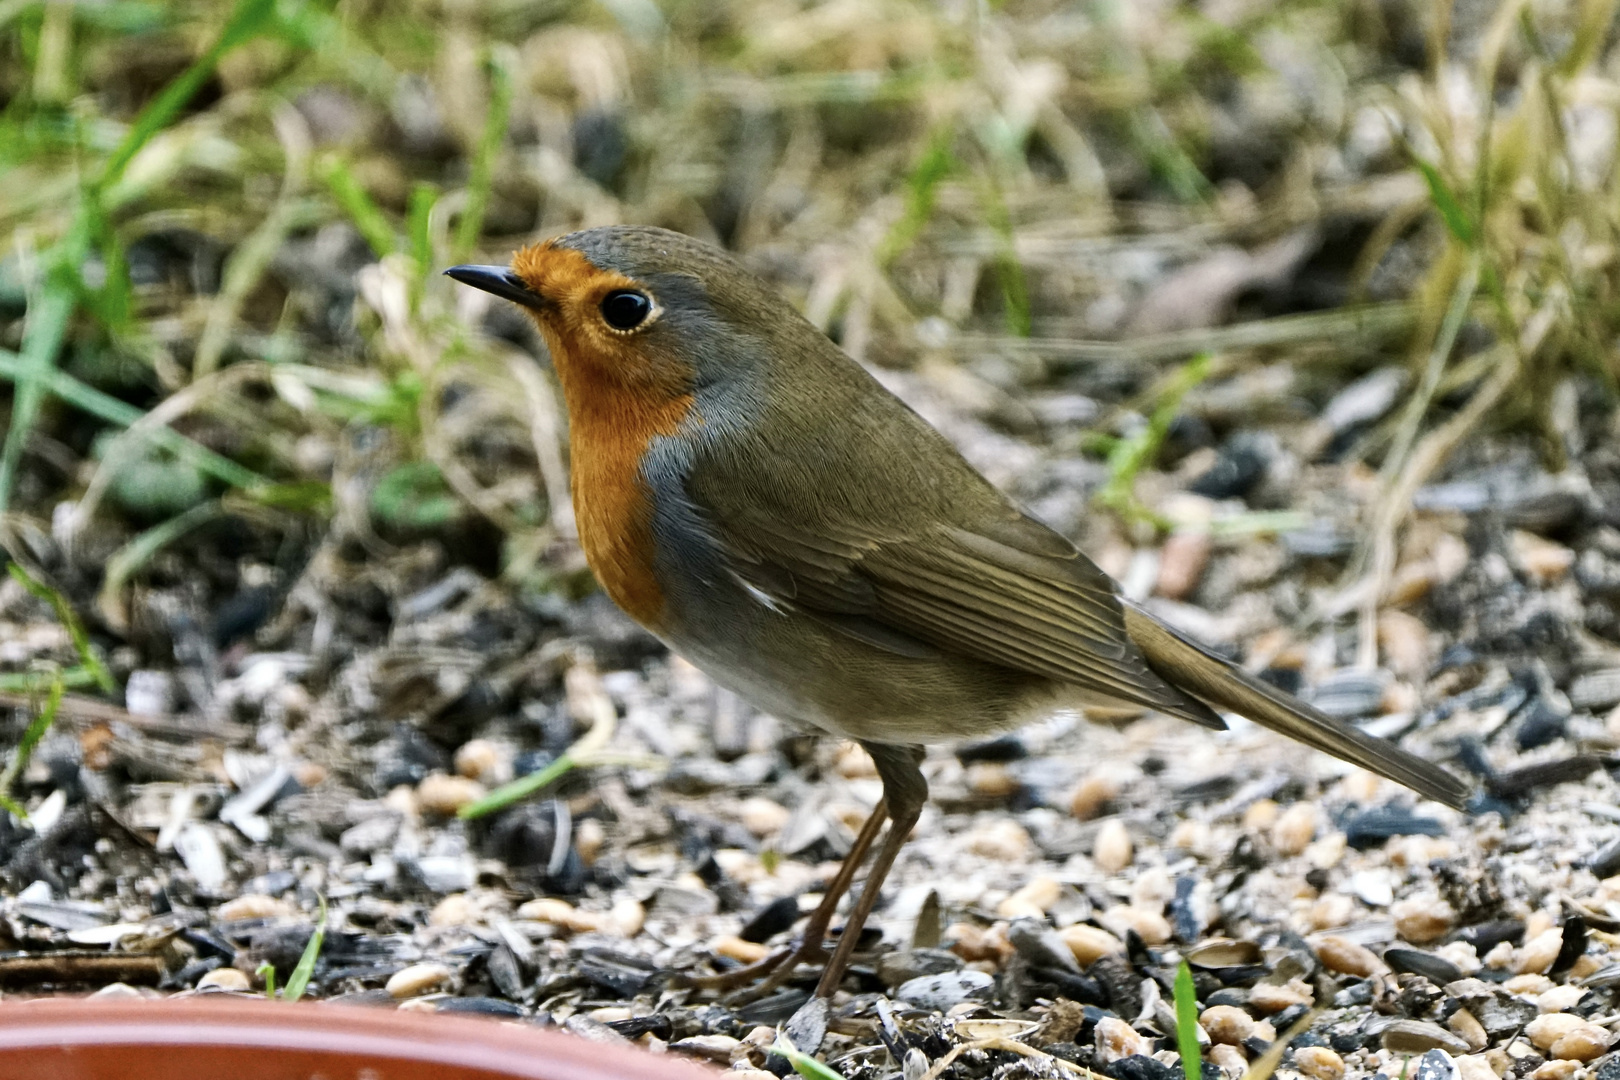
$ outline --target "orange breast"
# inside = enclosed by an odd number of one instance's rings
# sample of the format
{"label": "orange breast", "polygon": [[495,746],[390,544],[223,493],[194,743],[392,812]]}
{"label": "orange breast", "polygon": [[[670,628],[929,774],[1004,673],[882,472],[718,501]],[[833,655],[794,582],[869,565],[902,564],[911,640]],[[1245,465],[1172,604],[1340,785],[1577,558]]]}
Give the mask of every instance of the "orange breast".
{"label": "orange breast", "polygon": [[638,623],[657,631],[665,597],[655,574],[650,492],[639,471],[652,438],[675,433],[692,405],[690,396],[661,403],[642,402],[611,394],[594,402],[576,401],[576,393],[570,393],[570,438],[573,498],[580,539],[588,562],[609,596]]}

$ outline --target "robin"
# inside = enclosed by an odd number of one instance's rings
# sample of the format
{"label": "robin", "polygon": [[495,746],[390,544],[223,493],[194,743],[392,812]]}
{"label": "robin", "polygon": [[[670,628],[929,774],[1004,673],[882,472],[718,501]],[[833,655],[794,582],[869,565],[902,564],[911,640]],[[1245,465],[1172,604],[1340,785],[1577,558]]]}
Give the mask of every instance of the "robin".
{"label": "robin", "polygon": [[[1005,731],[1058,708],[1102,706],[1155,710],[1219,730],[1224,709],[1460,809],[1469,791],[1464,783],[1437,766],[1332,718],[1245,672],[1121,598],[1117,585],[1066,539],[1026,514],[964,460],[952,445],[735,259],[708,243],[658,228],[625,226],[585,230],[519,250],[508,267],[461,265],[447,275],[519,305],[534,319],[549,349],[569,414],[573,499],[581,544],[602,587],[621,608],[675,651],[762,710],[815,732],[855,740],[871,754],[884,792],[795,947],[707,983],[732,987],[758,978],[752,997],[779,985],[801,963],[825,961],[816,996],[836,991],[887,873],[926,800],[922,745]],[[822,947],[836,909],[888,819],[890,826],[829,960]]]}

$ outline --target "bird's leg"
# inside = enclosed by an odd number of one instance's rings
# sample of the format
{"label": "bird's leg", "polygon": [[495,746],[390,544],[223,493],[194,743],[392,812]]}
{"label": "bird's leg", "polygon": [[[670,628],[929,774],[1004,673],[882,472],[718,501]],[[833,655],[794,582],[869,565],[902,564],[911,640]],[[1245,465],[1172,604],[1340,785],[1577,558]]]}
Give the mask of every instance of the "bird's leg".
{"label": "bird's leg", "polygon": [[876,903],[884,879],[916,823],[927,797],[927,783],[919,767],[924,755],[923,747],[862,742],[873,759],[883,783],[884,799],[890,818],[890,830],[872,865],[855,906],[847,918],[832,957],[827,963],[815,992],[816,997],[829,998],[838,988],[859,940],[865,922]]}
{"label": "bird's leg", "polygon": [[686,984],[703,989],[727,990],[748,984],[757,978],[770,977],[740,997],[739,1003],[762,996],[779,986],[800,962],[813,962],[821,959],[823,942],[839,902],[850,887],[856,872],[868,853],[887,817],[886,803],[880,800],[858,833],[852,846],[807,922],[798,944],[778,951],[751,965],[717,975],[689,978]]}

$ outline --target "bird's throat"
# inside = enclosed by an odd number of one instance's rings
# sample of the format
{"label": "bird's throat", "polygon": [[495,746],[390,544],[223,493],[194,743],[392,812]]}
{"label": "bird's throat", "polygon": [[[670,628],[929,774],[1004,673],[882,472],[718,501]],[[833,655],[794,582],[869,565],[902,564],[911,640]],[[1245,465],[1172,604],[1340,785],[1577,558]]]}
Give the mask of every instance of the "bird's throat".
{"label": "bird's throat", "polygon": [[673,397],[638,393],[559,352],[559,343],[549,341],[569,412],[571,485],[578,530],[587,561],[608,595],[637,622],[656,632],[662,620],[665,598],[655,572],[651,492],[641,469],[653,439],[676,434],[693,407],[691,394]]}

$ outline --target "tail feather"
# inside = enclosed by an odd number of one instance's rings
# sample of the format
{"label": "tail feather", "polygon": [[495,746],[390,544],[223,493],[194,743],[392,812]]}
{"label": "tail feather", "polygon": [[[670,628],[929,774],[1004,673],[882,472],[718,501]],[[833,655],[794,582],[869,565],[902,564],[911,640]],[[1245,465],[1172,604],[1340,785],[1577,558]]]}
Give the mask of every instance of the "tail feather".
{"label": "tail feather", "polygon": [[1451,807],[1462,809],[1471,791],[1466,783],[1430,762],[1335,719],[1221,659],[1139,609],[1125,605],[1126,630],[1156,672],[1175,687],[1206,703],[1241,715],[1263,727],[1370,770]]}

